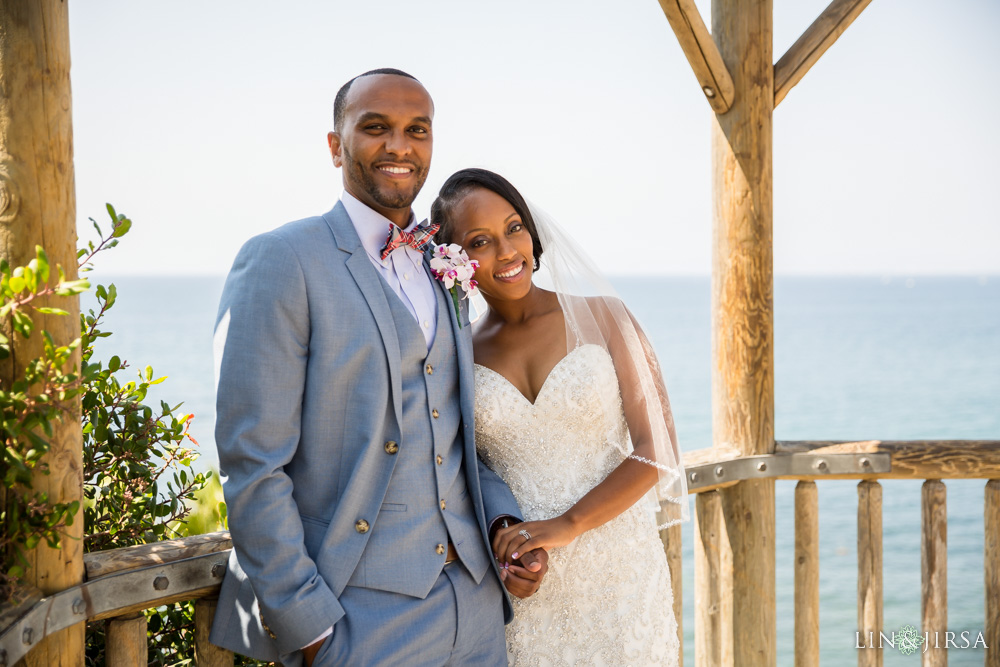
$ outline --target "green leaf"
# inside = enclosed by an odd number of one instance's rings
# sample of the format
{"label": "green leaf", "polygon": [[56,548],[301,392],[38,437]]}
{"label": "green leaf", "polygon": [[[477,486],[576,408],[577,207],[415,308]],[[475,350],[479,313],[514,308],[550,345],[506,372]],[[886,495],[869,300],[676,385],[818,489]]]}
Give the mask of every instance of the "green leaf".
{"label": "green leaf", "polygon": [[9,283],[9,288],[14,294],[18,294],[24,290],[27,285],[25,278],[21,275],[17,275],[10,278]]}
{"label": "green leaf", "polygon": [[39,280],[43,283],[47,284],[49,279],[50,270],[48,258],[42,246],[36,245],[36,257],[38,268]]}
{"label": "green leaf", "polygon": [[116,225],[112,235],[114,239],[115,238],[119,238],[125,235],[129,230],[133,222],[130,219],[122,217]]}
{"label": "green leaf", "polygon": [[69,313],[62,309],[50,307],[39,307],[34,310],[40,313],[44,314],[53,315],[69,315]]}
{"label": "green leaf", "polygon": [[112,356],[108,363],[108,367],[111,372],[115,372],[120,369],[121,365],[121,361],[119,356],[115,355],[116,356]]}
{"label": "green leaf", "polygon": [[106,203],[106,208],[113,222],[117,222],[118,219],[118,215],[115,210],[111,203]]}

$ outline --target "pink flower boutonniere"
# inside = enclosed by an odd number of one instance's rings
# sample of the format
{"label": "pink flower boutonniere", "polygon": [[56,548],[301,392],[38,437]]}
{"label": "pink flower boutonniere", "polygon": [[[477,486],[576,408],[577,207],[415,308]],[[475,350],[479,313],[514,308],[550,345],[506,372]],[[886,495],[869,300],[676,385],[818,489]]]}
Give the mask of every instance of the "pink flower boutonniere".
{"label": "pink flower boutonniere", "polygon": [[[459,244],[442,244],[435,247],[430,263],[431,270],[434,274],[444,285],[451,295],[460,329],[462,325],[459,307],[460,298],[468,298],[475,295],[477,291],[477,283],[473,277],[480,264],[475,260],[470,260],[467,254]],[[465,294],[459,298],[458,291],[459,286]]]}

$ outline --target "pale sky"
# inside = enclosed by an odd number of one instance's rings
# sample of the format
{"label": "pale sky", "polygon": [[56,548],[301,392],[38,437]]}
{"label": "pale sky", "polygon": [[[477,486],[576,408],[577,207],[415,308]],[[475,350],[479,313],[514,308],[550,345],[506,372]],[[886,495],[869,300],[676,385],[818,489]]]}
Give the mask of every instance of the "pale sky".
{"label": "pale sky", "polygon": [[[498,171],[570,229],[609,273],[708,274],[711,266],[710,128],[713,116],[656,0],[467,2],[263,2],[256,0],[153,3],[121,0],[88,0],[69,3],[78,217],[83,238],[93,235],[87,217],[104,219],[107,200],[136,221],[123,246],[98,261],[103,272],[143,274],[225,274],[242,242],[287,221],[328,211],[341,193],[341,173],[332,167],[326,144],[334,95],[345,80],[368,69],[390,66],[408,71],[422,81],[436,101],[433,169],[414,209],[423,218],[443,179],[461,167],[482,166]],[[1000,4],[994,0],[875,0],[774,112],[774,267],[777,273],[1000,274],[1000,217],[995,202],[1000,136],[995,110],[1000,104]],[[778,59],[827,4],[827,0],[775,0],[774,59]],[[703,16],[710,25],[710,2],[698,1]]]}

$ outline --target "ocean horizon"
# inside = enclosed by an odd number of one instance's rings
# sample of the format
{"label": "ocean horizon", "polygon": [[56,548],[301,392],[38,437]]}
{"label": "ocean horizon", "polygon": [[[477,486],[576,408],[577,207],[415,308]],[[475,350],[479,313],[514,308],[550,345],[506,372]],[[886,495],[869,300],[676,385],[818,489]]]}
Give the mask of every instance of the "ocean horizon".
{"label": "ocean horizon", "polygon": [[[873,275],[777,275],[774,282],[775,430],[777,440],[817,440],[1000,439],[1000,275]],[[116,353],[135,370],[151,364],[156,375],[169,378],[151,391],[148,402],[184,403],[183,411],[195,414],[191,432],[202,448],[201,466],[216,466],[212,331],[224,276],[104,276],[99,270],[88,274],[94,284],[116,283],[119,297],[103,328],[114,334],[98,343],[96,356],[104,360]],[[652,340],[664,371],[683,452],[711,447],[711,296],[709,275],[612,277],[613,282]],[[820,642],[822,663],[829,665],[856,664],[857,498],[856,481],[818,481],[820,514]],[[884,631],[887,635],[905,625],[920,626],[920,480],[883,481]],[[983,480],[948,481],[948,569],[949,631],[983,631]],[[776,483],[776,557],[777,665],[793,663],[794,481]],[[694,665],[693,560],[692,525],[683,526],[683,564],[685,663]],[[982,664],[982,649],[949,650],[950,665]],[[890,649],[884,651],[885,665],[914,664],[915,658]],[[84,295],[83,309],[93,307],[93,297]]]}

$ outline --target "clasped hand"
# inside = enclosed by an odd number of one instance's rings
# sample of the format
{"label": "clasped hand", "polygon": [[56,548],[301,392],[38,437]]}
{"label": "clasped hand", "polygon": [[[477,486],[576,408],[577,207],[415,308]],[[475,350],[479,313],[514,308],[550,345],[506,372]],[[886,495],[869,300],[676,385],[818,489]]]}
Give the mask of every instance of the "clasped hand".
{"label": "clasped hand", "polygon": [[[548,550],[555,547],[565,546],[575,539],[576,534],[569,520],[561,516],[550,520],[522,522],[496,531],[492,543],[494,554],[501,569],[501,578],[510,593],[518,597],[528,597],[536,591],[548,567]],[[530,539],[524,537],[522,531],[530,535]]]}

